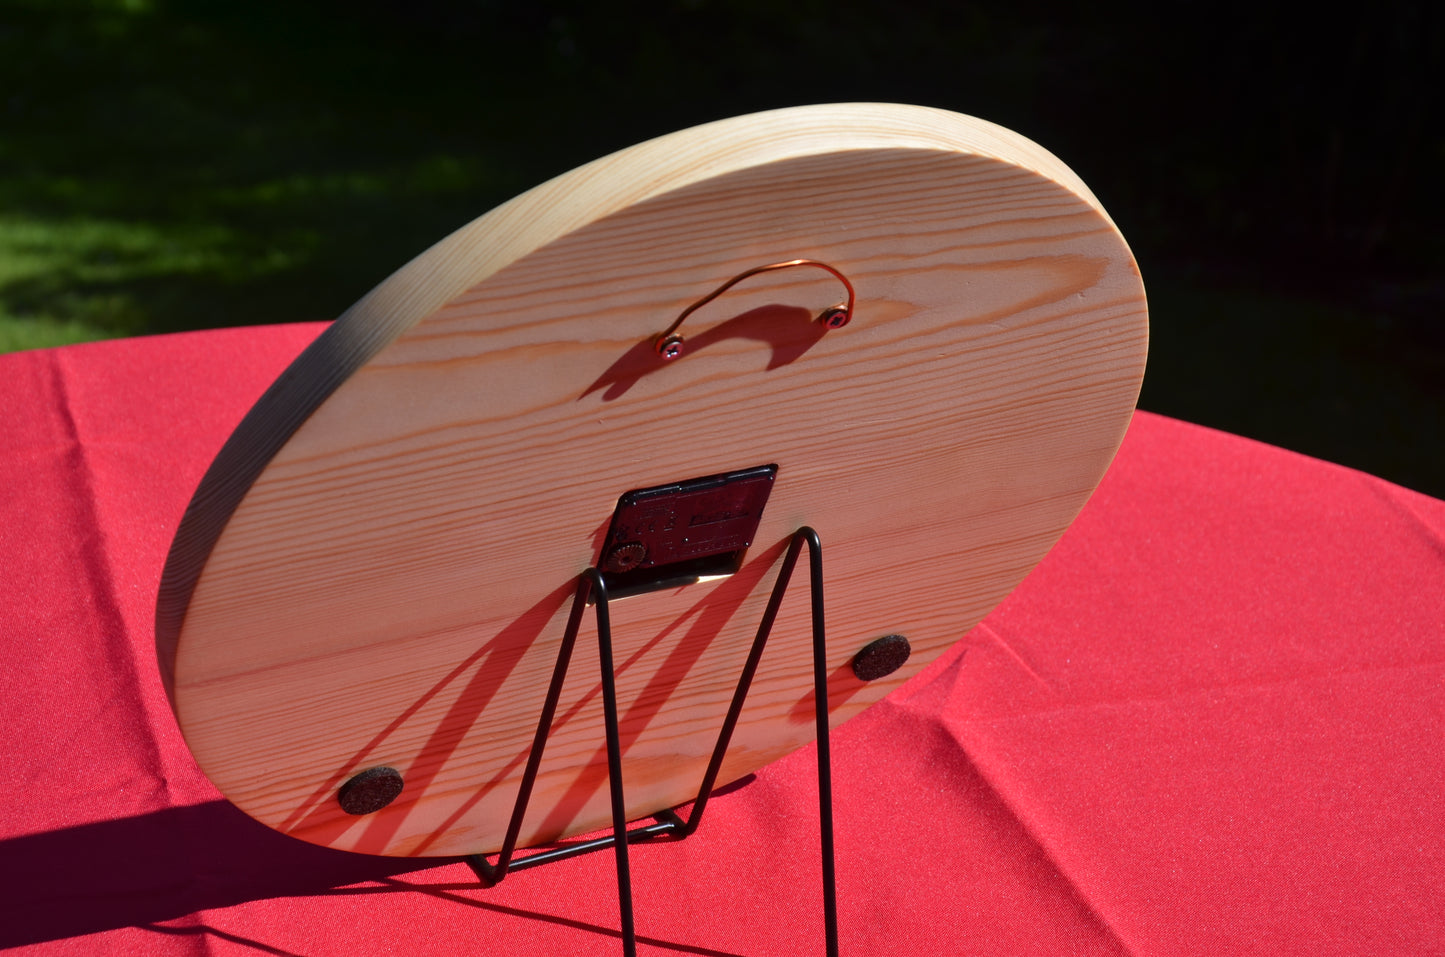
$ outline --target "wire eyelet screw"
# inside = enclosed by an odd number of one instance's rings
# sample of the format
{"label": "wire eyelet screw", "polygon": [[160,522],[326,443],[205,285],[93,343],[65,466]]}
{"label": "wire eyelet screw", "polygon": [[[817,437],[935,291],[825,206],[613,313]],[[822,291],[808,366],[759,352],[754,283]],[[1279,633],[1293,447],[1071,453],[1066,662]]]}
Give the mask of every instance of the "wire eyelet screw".
{"label": "wire eyelet screw", "polygon": [[674,360],[681,356],[684,350],[684,338],[679,335],[663,335],[656,340],[655,347],[656,353],[665,361]]}
{"label": "wire eyelet screw", "polygon": [[852,317],[849,311],[842,303],[828,308],[819,315],[818,320],[826,329],[838,329],[847,325]]}

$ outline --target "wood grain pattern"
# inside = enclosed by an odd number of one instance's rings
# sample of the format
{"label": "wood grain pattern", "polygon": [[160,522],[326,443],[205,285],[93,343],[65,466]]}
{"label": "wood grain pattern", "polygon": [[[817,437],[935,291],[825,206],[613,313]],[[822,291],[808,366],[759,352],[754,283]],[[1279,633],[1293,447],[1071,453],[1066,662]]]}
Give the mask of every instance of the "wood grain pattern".
{"label": "wood grain pattern", "polygon": [[[630,489],[773,462],[780,470],[756,540],[740,572],[724,580],[623,600],[613,607],[627,794],[633,817],[682,802],[694,793],[789,534],[802,523],[819,528],[825,547],[833,723],[844,720],[904,681],[981,619],[1047,552],[1098,483],[1127,427],[1142,375],[1148,329],[1142,285],[1125,241],[1089,192],[1059,161],[1030,141],[974,118],[916,107],[854,104],[779,110],[682,131],[592,163],[517,197],[423,253],[359,302],[298,359],[241,424],[202,482],[179,528],[163,579],[156,622],[160,664],[182,730],[201,767],[232,801],[262,822],[313,843],[385,855],[452,854],[494,850],[501,841],[578,572],[592,563],[619,494]],[[533,843],[596,828],[608,821],[597,658],[589,620],[569,675],[522,838]],[[787,599],[719,781],[732,780],[812,739],[806,587]],[[838,281],[818,270],[782,270],[748,279],[687,319],[688,353],[672,364],[651,356],[649,341],[693,301],[744,269],[798,257],[834,264],[858,287],[852,324],[824,334],[808,317],[838,300]],[[361,818],[340,811],[335,792],[351,774],[380,764],[400,769],[407,784],[397,803]],[[897,632],[909,636],[915,654],[901,671],[865,686],[847,668],[853,653],[877,636]]]}

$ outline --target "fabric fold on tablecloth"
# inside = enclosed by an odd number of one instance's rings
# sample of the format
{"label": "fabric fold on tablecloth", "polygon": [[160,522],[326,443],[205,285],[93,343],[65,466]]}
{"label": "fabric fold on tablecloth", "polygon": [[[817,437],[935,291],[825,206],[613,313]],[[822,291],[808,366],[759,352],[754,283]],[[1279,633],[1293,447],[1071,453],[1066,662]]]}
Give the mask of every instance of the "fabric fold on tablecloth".
{"label": "fabric fold on tablecloth", "polygon": [[[144,656],[134,653],[150,645],[149,635],[130,626],[123,612],[114,570],[125,567],[126,557],[114,554],[110,530],[102,512],[94,459],[107,453],[111,440],[103,428],[92,434],[83,434],[86,411],[74,403],[67,369],[72,351],[48,350],[44,353],[54,386],[54,406],[64,429],[66,470],[55,477],[76,509],[78,530],[82,530],[80,571],[95,617],[94,625],[107,637],[96,645],[105,653],[105,666],[115,687],[105,707],[119,710],[121,718],[107,723],[130,728],[138,751],[143,753],[142,769],[172,798],[169,790],[155,714],[145,706],[144,686],[153,683],[153,670]],[[140,715],[139,724],[128,717],[133,713]],[[174,724],[167,714],[164,724]]]}
{"label": "fabric fold on tablecloth", "polygon": [[1423,538],[1434,550],[1441,560],[1445,562],[1445,509],[1441,509],[1441,501],[1361,473],[1356,477],[1370,492],[1396,511],[1409,522],[1414,524]]}
{"label": "fabric fold on tablecloth", "polygon": [[1057,859],[1056,850],[1026,813],[1022,813],[1007,787],[990,775],[988,767],[975,760],[968,746],[968,734],[963,734],[946,718],[960,684],[959,676],[964,666],[968,646],[981,642],[988,642],[1004,650],[1018,667],[1047,689],[1048,684],[990,628],[986,621],[975,627],[954,649],[944,655],[945,665],[935,674],[929,674],[921,688],[896,703],[889,698],[875,707],[894,706],[936,727],[937,731],[954,744],[995,798],[1048,863],[1078,904],[1117,947],[1120,954],[1133,956],[1136,952],[1112,924],[1108,915],[1090,895],[1090,888],[1080,883]]}

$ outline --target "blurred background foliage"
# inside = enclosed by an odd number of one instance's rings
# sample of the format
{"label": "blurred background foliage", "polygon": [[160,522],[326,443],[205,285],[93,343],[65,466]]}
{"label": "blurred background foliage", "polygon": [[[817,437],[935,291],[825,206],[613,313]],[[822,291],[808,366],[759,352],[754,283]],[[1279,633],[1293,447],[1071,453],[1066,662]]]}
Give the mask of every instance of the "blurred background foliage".
{"label": "blurred background foliage", "polygon": [[1445,261],[1440,234],[1445,147],[1440,111],[1442,33],[1439,6],[1381,0],[1336,21],[1253,5],[1121,2],[1105,5],[676,0],[629,4],[328,0],[0,0],[0,351],[205,327],[332,318],[419,250],[508,197],[585,161],[655,135],[721,117],[796,103],[853,100],[908,101],[971,113],[1016,129],[1058,154],[1088,182],[1132,243],[1150,293],[1153,336],[1142,407],[1303,450],[1445,497]]}

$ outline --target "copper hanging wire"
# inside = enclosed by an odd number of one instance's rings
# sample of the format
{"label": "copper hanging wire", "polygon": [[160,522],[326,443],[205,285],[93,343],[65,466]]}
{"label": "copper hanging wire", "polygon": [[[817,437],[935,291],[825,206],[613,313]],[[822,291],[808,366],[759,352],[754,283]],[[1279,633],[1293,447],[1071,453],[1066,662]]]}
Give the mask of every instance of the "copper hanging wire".
{"label": "copper hanging wire", "polygon": [[736,275],[685,309],[667,329],[656,337],[654,344],[655,351],[663,360],[674,360],[683,353],[685,340],[677,331],[689,315],[712,301],[737,284],[750,277],[762,273],[791,267],[810,266],[824,270],[838,279],[844,286],[847,292],[846,302],[834,304],[821,312],[817,319],[825,329],[836,329],[847,325],[852,317],[855,301],[854,287],[844,274],[835,267],[817,260],[800,258],[755,267]]}

